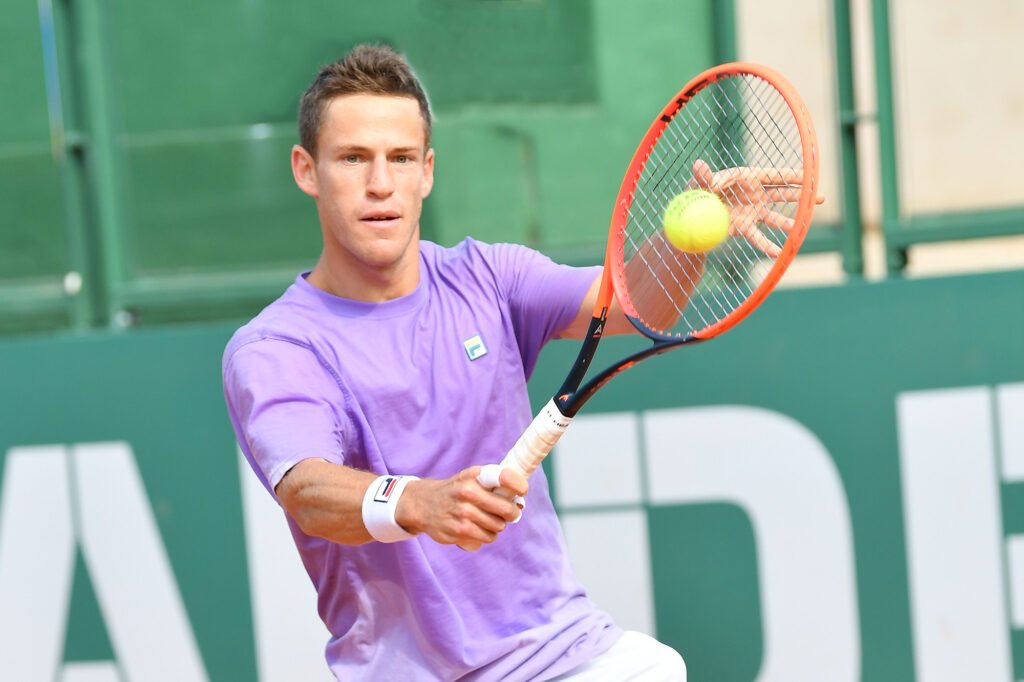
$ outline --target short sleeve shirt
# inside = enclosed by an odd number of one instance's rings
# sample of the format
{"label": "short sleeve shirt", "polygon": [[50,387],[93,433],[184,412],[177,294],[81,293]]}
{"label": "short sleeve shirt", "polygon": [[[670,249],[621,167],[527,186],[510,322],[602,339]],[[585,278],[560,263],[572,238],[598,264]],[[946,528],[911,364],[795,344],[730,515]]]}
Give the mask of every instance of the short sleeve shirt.
{"label": "short sleeve shirt", "polygon": [[[523,246],[465,241],[452,248],[420,242],[420,282],[412,294],[379,304],[340,299],[314,287],[302,276],[276,301],[234,335],[224,354],[224,382],[228,409],[242,449],[257,475],[271,493],[284,474],[301,460],[313,457],[377,473],[446,478],[469,466],[499,461],[532,418],[526,385],[542,346],[570,324],[599,269],[565,267]],[[520,523],[509,526],[495,542],[471,553],[421,536],[397,543],[348,546],[305,535],[289,518],[290,530],[318,594],[319,612],[331,633],[325,656],[338,679],[423,680],[534,680],[557,676],[610,647],[621,634],[609,617],[590,602],[572,572],[543,471],[531,477],[528,507]]]}

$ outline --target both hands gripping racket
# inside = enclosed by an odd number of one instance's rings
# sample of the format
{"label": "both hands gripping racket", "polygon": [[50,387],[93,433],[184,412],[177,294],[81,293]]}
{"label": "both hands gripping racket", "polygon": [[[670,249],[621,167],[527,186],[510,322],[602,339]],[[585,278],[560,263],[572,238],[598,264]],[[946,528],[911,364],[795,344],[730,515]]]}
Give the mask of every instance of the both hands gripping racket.
{"label": "both hands gripping racket", "polygon": [[[644,359],[680,347],[714,338],[735,326],[765,300],[792,261],[804,240],[818,196],[818,147],[811,117],[795,89],[774,70],[748,63],[732,63],[710,69],[690,81],[657,116],[640,143],[626,171],[613,210],[602,278],[592,320],[577,358],[560,389],[535,418],[501,463],[528,476],[537,469],[583,405],[613,377]],[[666,207],[673,198],[692,188],[714,192],[729,209],[729,229],[724,241],[705,253],[692,253],[675,249],[665,238],[662,223]],[[581,385],[603,333],[613,301],[652,345],[621,359]]]}

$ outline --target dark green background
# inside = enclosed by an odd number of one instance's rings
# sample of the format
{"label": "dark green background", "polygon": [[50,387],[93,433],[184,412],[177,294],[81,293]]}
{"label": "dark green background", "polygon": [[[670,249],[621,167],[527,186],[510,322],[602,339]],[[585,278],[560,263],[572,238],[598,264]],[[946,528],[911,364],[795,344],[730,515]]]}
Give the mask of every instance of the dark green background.
{"label": "dark green background", "polygon": [[[718,404],[748,404],[788,414],[812,431],[833,455],[849,501],[854,534],[864,681],[913,680],[913,669],[894,404],[898,392],[1024,381],[1024,309],[1018,298],[1024,287],[1024,271],[997,274],[777,292],[750,319],[718,340],[647,361],[616,379],[586,407],[588,413]],[[218,382],[220,353],[234,326],[218,325],[112,334],[19,339],[0,342],[0,459],[12,446],[123,440],[132,445],[211,679],[250,679],[255,672],[236,453]],[[727,504],[649,508],[658,636],[685,652],[692,679],[737,682],[755,679],[762,653],[759,602],[752,530],[744,514]],[[79,561],[66,651],[68,660],[102,659],[112,655],[83,566]],[[539,406],[559,382],[577,348],[573,342],[556,342],[544,351],[530,387]],[[1003,485],[1004,529],[1009,534],[1024,530],[1024,485]],[[609,339],[600,355],[606,358],[635,343],[633,339]],[[1021,632],[1013,632],[1016,672],[1024,672]]]}
{"label": "dark green background", "polygon": [[[133,324],[216,318],[256,311],[271,289],[287,283],[284,273],[315,263],[321,238],[312,201],[295,187],[289,165],[298,99],[319,68],[362,41],[389,42],[407,54],[427,87],[436,117],[437,184],[423,216],[424,236],[449,245],[469,234],[488,241],[519,241],[578,262],[597,262],[614,194],[633,148],[657,111],[695,74],[718,61],[710,0],[561,0],[554,2],[471,0],[318,0],[296,3],[188,2],[158,5],[120,1],[91,3],[54,1],[64,128],[83,144],[68,156],[52,155],[38,10],[36,0],[6,0],[0,25],[0,91],[8,93],[0,120],[0,313],[27,295],[24,287],[62,305],[74,305],[58,288],[68,269],[86,274],[84,297],[98,309],[86,322],[106,325],[117,310],[129,310]],[[0,317],[0,333],[38,328],[40,308]],[[48,325],[68,324],[57,307]],[[81,254],[70,246],[74,237],[82,240]]]}
{"label": "dark green background", "polygon": [[[777,292],[745,322],[718,339],[645,362],[615,379],[584,408],[590,412],[724,404],[754,405],[791,416],[815,434],[832,454],[849,501],[853,533],[865,682],[914,679],[894,398],[905,391],[1018,382],[1024,380],[1024,328],[1024,271],[993,274]],[[671,509],[649,508],[658,634],[685,653],[692,680],[750,681],[758,670],[761,638],[751,529],[742,516],[716,505],[697,505]],[[557,388],[574,349],[562,346],[542,357],[531,384],[536,402]],[[1024,484],[1003,485],[1004,528],[1008,534],[1024,527]],[[637,344],[631,339],[609,339],[602,348],[606,360]],[[1013,636],[1016,676],[1024,674],[1024,652],[1019,631]]]}

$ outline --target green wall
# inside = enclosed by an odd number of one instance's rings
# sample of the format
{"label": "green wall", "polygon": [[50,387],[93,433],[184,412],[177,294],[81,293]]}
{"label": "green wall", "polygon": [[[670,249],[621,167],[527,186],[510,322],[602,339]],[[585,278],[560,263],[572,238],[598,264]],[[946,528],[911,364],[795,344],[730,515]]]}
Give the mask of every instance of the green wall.
{"label": "green wall", "polygon": [[[717,340],[648,361],[619,377],[591,402],[581,416],[649,414],[671,408],[746,406],[792,420],[820,441],[838,475],[851,526],[859,671],[809,679],[860,679],[870,682],[921,679],[915,668],[906,508],[900,464],[905,448],[896,406],[901,395],[980,386],[985,391],[1024,383],[1024,309],[1019,304],[1024,271],[999,274],[778,292],[744,324]],[[4,518],[45,490],[36,487],[28,498],[16,496],[10,462],[15,448],[118,442],[129,444],[205,670],[215,680],[255,679],[250,588],[237,456],[219,385],[219,356],[233,324],[0,341],[0,535],[5,533]],[[765,653],[763,559],[755,522],[743,507],[726,503],[656,504],[648,500],[634,506],[648,519],[655,628],[659,636],[685,653],[692,678],[726,682],[756,679]],[[66,605],[69,621],[54,625],[66,634],[59,661],[119,660],[124,656],[111,641],[108,609],[93,587],[96,578],[75,539],[74,582]],[[1024,481],[1006,474],[994,488],[1001,542],[1024,534]],[[538,406],[559,382],[577,347],[560,341],[545,349],[530,388]],[[1011,681],[1024,675],[1024,636],[1010,621],[993,626],[1009,641]],[[965,584],[959,589],[1005,591],[1020,584],[1020,566],[1001,554],[990,559],[1005,570],[1006,583]],[[993,437],[1004,461],[1024,461],[1024,449],[1005,432]],[[13,593],[3,585],[15,555],[4,555],[5,538],[0,536],[0,600]],[[640,557],[612,553],[598,567],[614,574]],[[968,461],[982,463],[991,454],[981,443],[963,442]],[[599,507],[566,509],[556,498],[568,521],[603,512]],[[602,350],[607,358],[633,343],[632,339],[610,339]],[[283,530],[276,519],[256,529],[262,535]],[[53,535],[39,534],[38,553],[54,544]],[[1024,419],[1023,404],[1000,419]],[[14,593],[33,594],[31,579]],[[551,470],[556,494],[560,489],[557,470]],[[154,624],[154,638],[168,624]]]}
{"label": "green wall", "polygon": [[[598,260],[612,198],[636,141],[654,113],[694,74],[717,61],[711,2],[581,0],[488,2],[464,0],[387,0],[380,2],[190,2],[156,6],[127,2],[53,3],[55,41],[42,41],[37,2],[11,0],[0,33],[3,91],[18,93],[0,115],[0,332],[47,326],[126,325],[246,314],[257,309],[300,268],[311,266],[319,252],[319,235],[313,203],[294,186],[288,162],[298,98],[319,67],[361,41],[386,41],[406,52],[428,88],[436,115],[437,184],[422,221],[426,237],[449,244],[471,233],[480,239],[521,241],[577,262]],[[51,156],[43,57],[50,53],[57,59],[62,107],[55,107],[58,157]],[[63,277],[71,269],[84,274],[85,286],[75,297],[61,292]],[[43,309],[52,310],[48,322],[35,320]]]}
{"label": "green wall", "polygon": [[64,203],[58,170],[51,155],[46,89],[43,74],[41,41],[37,5],[31,2],[7,2],[3,9],[3,20],[0,24],[0,55],[5,66],[0,71],[0,92],[6,93],[0,115],[0,282],[4,282],[41,278],[59,278],[70,267],[63,214]]}

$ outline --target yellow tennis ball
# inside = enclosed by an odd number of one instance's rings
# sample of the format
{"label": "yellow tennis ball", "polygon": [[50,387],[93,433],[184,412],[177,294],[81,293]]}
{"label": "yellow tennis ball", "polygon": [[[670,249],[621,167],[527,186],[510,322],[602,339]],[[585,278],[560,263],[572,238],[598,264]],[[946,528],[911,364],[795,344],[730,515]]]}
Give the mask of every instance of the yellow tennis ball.
{"label": "yellow tennis ball", "polygon": [[716,194],[703,190],[694,189],[685,191],[672,199],[666,207],[663,219],[663,224],[666,237],[671,244],[679,250],[691,253],[703,253],[712,249],[722,242],[728,234],[729,222],[729,210]]}

